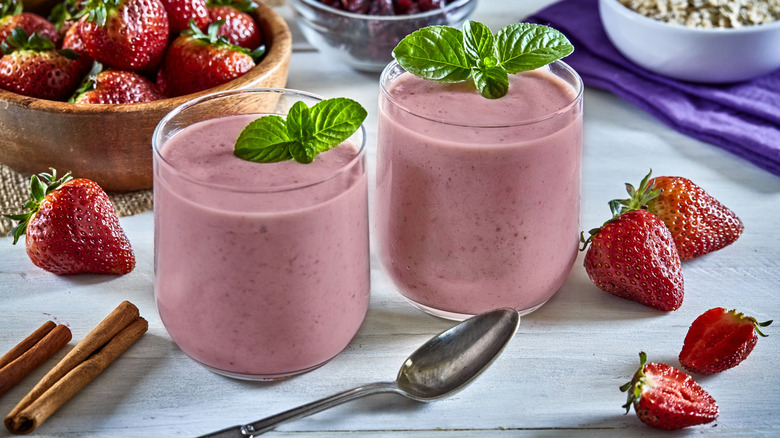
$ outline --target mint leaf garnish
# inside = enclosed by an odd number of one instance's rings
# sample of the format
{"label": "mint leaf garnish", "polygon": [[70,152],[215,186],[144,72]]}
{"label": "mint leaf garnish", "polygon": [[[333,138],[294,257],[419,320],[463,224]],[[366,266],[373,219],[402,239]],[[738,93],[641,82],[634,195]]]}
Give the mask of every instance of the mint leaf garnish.
{"label": "mint leaf garnish", "polygon": [[293,159],[302,163],[311,163],[318,153],[324,152],[337,146],[357,131],[367,116],[367,112],[358,102],[345,98],[334,98],[321,101],[310,108],[300,100],[291,107],[286,118],[278,115],[267,115],[250,122],[239,135],[235,145],[234,154],[243,159],[256,162],[269,163]]}
{"label": "mint leaf garnish", "polygon": [[561,32],[546,26],[528,23],[519,23],[505,27],[494,35],[486,25],[468,19],[460,30],[443,26],[431,26],[417,30],[403,39],[393,51],[393,56],[404,69],[420,78],[441,82],[459,82],[472,78],[481,95],[491,99],[502,97],[508,92],[508,75],[538,68],[569,55],[574,49],[570,42]]}
{"label": "mint leaf garnish", "polygon": [[470,66],[466,56],[462,34],[459,30],[444,26],[429,26],[413,33],[400,42],[393,51],[393,55],[406,70],[415,75],[423,78],[440,82],[462,82],[470,77]]}
{"label": "mint leaf garnish", "polygon": [[574,48],[565,36],[558,31],[545,26],[527,23],[519,23],[502,28],[496,36],[496,45],[500,64],[507,72],[512,73],[531,70],[541,67],[571,54]]}

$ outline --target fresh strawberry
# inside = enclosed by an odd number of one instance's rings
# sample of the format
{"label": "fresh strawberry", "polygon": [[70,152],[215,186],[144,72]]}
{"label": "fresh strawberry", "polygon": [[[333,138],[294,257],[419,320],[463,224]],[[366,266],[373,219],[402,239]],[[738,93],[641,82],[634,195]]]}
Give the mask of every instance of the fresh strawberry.
{"label": "fresh strawberry", "polygon": [[54,6],[50,12],[48,18],[58,31],[63,38],[66,33],[76,22],[80,16],[84,6],[85,0],[64,0]]}
{"label": "fresh strawberry", "polygon": [[689,260],[722,248],[736,241],[743,231],[744,227],[737,215],[688,179],[674,176],[662,176],[651,179],[649,172],[636,190],[628,183],[627,188],[632,198],[620,201],[624,205],[634,204],[638,208],[645,208],[657,216],[664,222],[671,232],[682,261]]}
{"label": "fresh strawberry", "polygon": [[645,352],[640,352],[640,366],[631,381],[620,387],[621,391],[628,393],[627,402],[624,406],[628,414],[632,404],[639,419],[646,424],[655,428],[668,430],[675,429],[712,422],[717,418],[719,409],[715,400],[689,376],[680,370],[663,363],[646,363],[647,359]]}
{"label": "fresh strawberry", "polygon": [[163,97],[151,81],[138,73],[118,70],[102,70],[101,63],[95,63],[95,67],[79,89],[69,101],[84,104],[123,104],[149,102],[160,99]]}
{"label": "fresh strawberry", "polygon": [[52,41],[36,33],[30,36],[21,28],[16,28],[1,46],[4,55],[0,60],[0,88],[30,97],[53,100],[63,100],[70,96],[80,82],[85,72],[82,65],[77,60],[79,55],[69,50],[56,50]]}
{"label": "fresh strawberry", "polygon": [[166,85],[168,95],[177,96],[193,93],[211,88],[241,76],[255,66],[254,58],[257,54],[246,49],[229,43],[223,36],[216,35],[222,20],[210,24],[207,35],[193,24],[189,30],[185,31],[171,43],[161,67],[161,82]]}
{"label": "fresh strawberry", "polygon": [[758,328],[770,325],[772,320],[760,323],[754,318],[747,316],[734,310],[728,311],[724,308],[719,307],[708,310],[697,318],[691,325],[685,338],[683,347],[679,357],[681,365],[691,372],[710,374],[717,373],[736,366],[748,357],[758,342],[758,335],[765,336]]}
{"label": "fresh strawberry", "polygon": [[219,29],[218,34],[226,37],[230,43],[252,50],[258,48],[263,42],[263,36],[261,31],[255,20],[250,14],[252,10],[256,9],[256,5],[249,1],[233,2],[230,0],[210,0],[208,4],[209,17],[211,22],[215,22],[221,20],[225,21]]}
{"label": "fresh strawberry", "polygon": [[84,21],[86,21],[86,17],[83,17],[71,26],[65,33],[62,43],[62,49],[69,49],[80,55],[77,62],[79,62],[83,71],[87,72],[91,69],[94,62],[94,60],[85,47],[81,34],[81,26]]}
{"label": "fresh strawberry", "polygon": [[131,71],[151,71],[158,65],[163,56],[168,42],[169,30],[168,18],[164,5],[158,0],[88,0],[85,10],[89,17],[81,26],[80,32],[85,45],[93,58],[109,67]]}
{"label": "fresh strawberry", "polygon": [[167,12],[170,26],[171,33],[176,34],[189,28],[189,21],[194,20],[197,27],[205,30],[210,22],[209,13],[206,4],[206,0],[161,0]]}
{"label": "fresh strawberry", "polygon": [[112,204],[105,192],[93,181],[86,179],[72,179],[69,172],[59,180],[53,168],[51,174],[43,173],[31,177],[31,198],[25,205],[26,213],[5,216],[20,222],[13,230],[14,245],[22,235],[26,234],[26,251],[34,264],[50,272],[60,275],[86,273],[109,274],[126,274],[134,269],[135,259],[130,243],[120,225]]}
{"label": "fresh strawberry", "polygon": [[584,266],[589,277],[600,289],[621,297],[633,300],[650,307],[665,311],[677,310],[683,302],[684,292],[684,283],[679,256],[669,231],[657,217],[644,210],[632,210],[621,212],[616,200],[609,204],[613,212],[613,217],[600,228],[591,230],[587,240],[582,235],[583,251],[590,244],[584,260]]}
{"label": "fresh strawberry", "polygon": [[27,12],[22,12],[23,5],[21,0],[4,0],[0,6],[0,42],[5,41],[15,28],[20,27],[29,35],[37,33],[51,40],[56,45],[60,39],[60,34],[55,26],[45,18],[36,14]]}

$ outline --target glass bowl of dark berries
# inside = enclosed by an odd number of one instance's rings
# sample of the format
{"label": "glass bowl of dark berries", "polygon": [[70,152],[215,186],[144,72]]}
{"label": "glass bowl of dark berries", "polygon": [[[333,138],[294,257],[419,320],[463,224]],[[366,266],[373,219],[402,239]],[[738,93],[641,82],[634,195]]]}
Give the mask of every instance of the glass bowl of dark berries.
{"label": "glass bowl of dark berries", "polygon": [[357,70],[379,72],[392,60],[392,51],[401,39],[420,28],[432,25],[444,25],[458,27],[470,16],[476,6],[477,0],[288,0],[295,12],[296,22],[309,43],[326,55],[335,57]]}

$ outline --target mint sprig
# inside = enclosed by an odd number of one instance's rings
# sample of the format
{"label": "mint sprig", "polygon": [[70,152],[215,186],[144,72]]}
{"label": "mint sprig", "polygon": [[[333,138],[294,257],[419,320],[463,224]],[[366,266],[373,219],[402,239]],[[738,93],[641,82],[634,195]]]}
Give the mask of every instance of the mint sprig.
{"label": "mint sprig", "polygon": [[472,78],[481,95],[490,99],[502,97],[509,91],[508,75],[539,68],[569,55],[575,48],[561,32],[546,26],[529,23],[518,23],[503,28],[494,35],[486,25],[468,19],[460,30],[444,26],[431,26],[420,29],[405,37],[393,50],[393,56],[405,70],[424,79],[440,82],[460,82]]}
{"label": "mint sprig", "polygon": [[367,111],[356,101],[346,98],[333,98],[320,101],[310,108],[301,101],[295,102],[285,117],[277,115],[267,115],[250,122],[239,135],[235,144],[234,154],[242,159],[263,163],[277,162],[292,159],[305,164],[311,163],[319,153],[329,150],[343,142],[357,131],[367,116]]}

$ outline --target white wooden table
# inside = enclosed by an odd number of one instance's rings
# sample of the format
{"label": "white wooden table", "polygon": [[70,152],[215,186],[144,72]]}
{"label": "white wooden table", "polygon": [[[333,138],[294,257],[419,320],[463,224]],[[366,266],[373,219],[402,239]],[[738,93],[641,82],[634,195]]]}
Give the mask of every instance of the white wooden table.
{"label": "white wooden table", "polygon": [[[522,319],[518,334],[494,365],[468,388],[450,398],[424,405],[393,395],[382,395],[345,405],[280,427],[268,436],[474,437],[503,436],[669,436],[644,426],[633,414],[623,416],[624,395],[617,388],[629,379],[638,365],[638,351],[645,350],[651,359],[680,367],[677,357],[689,324],[702,312],[716,306],[739,309],[763,320],[780,318],[780,179],[715,147],[680,135],[631,105],[607,93],[589,88],[585,94],[585,129],[582,228],[587,230],[608,218],[607,200],[623,196],[623,182],[637,182],[652,167],[656,175],[684,175],[695,181],[741,216],[746,232],[733,246],[684,264],[686,298],[680,310],[665,314],[602,292],[588,281],[580,256],[565,285],[543,308]],[[277,383],[249,383],[218,376],[193,363],[171,341],[158,318],[153,297],[153,218],[150,212],[120,220],[134,247],[138,267],[124,277],[83,276],[57,277],[32,266],[21,245],[12,246],[9,238],[0,238],[0,351],[5,352],[48,318],[69,325],[74,335],[68,350],[124,299],[135,303],[151,326],[144,337],[37,430],[37,436],[192,436],[255,420],[363,383],[393,379],[404,358],[425,340],[453,324],[415,310],[399,296],[372,256],[372,300],[365,324],[347,349],[328,364],[310,373]],[[780,355],[780,321],[767,331],[746,363],[719,375],[696,378],[720,403],[720,417],[714,422],[676,435],[780,436],[780,375],[775,368]],[[378,75],[355,72],[310,49],[297,32],[288,86],[332,97],[348,95],[368,107],[369,163],[374,166]],[[496,29],[522,19],[551,0],[481,0],[473,18]],[[64,350],[0,399],[0,416],[4,416],[50,367],[64,355]],[[285,17],[292,17],[286,7],[280,8]]]}

